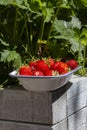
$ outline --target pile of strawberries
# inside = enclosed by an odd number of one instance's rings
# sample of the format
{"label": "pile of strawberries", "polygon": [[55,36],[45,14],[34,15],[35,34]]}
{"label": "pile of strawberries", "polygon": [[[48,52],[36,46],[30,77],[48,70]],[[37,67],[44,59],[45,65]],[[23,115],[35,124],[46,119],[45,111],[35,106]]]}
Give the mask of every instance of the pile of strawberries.
{"label": "pile of strawberries", "polygon": [[76,60],[72,59],[66,62],[58,61],[60,60],[55,60],[52,58],[49,58],[45,59],[40,59],[29,62],[29,63],[28,65],[24,65],[19,68],[19,75],[23,75],[34,76],[54,76],[64,74],[69,72],[69,71],[74,69],[78,67],[78,64]]}

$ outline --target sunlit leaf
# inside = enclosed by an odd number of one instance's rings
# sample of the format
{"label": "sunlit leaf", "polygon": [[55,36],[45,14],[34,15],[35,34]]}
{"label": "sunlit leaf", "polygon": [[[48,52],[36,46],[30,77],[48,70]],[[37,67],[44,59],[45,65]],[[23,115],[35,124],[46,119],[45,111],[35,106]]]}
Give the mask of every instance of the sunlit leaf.
{"label": "sunlit leaf", "polygon": [[81,2],[86,8],[87,6],[87,0],[81,0]]}
{"label": "sunlit leaf", "polygon": [[83,39],[82,38],[81,43],[85,46],[87,46],[87,37]]}
{"label": "sunlit leaf", "polygon": [[85,28],[84,30],[83,28],[81,35],[80,36],[81,42],[85,47],[87,44],[87,28]]}
{"label": "sunlit leaf", "polygon": [[0,44],[4,45],[5,46],[9,46],[9,44],[1,39],[0,40]]}
{"label": "sunlit leaf", "polygon": [[46,19],[45,17],[45,22],[49,22],[50,21],[52,17],[54,12],[53,8],[46,8],[46,17],[45,15]]}
{"label": "sunlit leaf", "polygon": [[10,52],[8,51],[10,50],[3,50],[3,52],[1,52],[1,57],[0,61],[5,62],[6,62],[8,56]]}
{"label": "sunlit leaf", "polygon": [[59,20],[55,19],[54,26],[54,27],[56,30],[56,31],[61,33],[62,32],[65,30],[64,21],[63,20]]}
{"label": "sunlit leaf", "polygon": [[[77,52],[80,51],[84,49],[82,44],[80,43],[79,43],[78,39],[73,38],[69,40],[72,46],[71,45],[71,49],[73,52]],[[79,48],[79,46],[80,46],[80,47]],[[80,49],[80,50],[79,51],[79,49]]]}
{"label": "sunlit leaf", "polygon": [[72,16],[71,25],[74,29],[75,28],[81,29],[81,22],[78,18],[74,16],[73,18]]}
{"label": "sunlit leaf", "polygon": [[1,61],[3,62],[7,62],[5,61],[10,62],[15,60],[15,59],[19,60],[19,56],[20,57],[18,53],[14,50],[13,51],[7,50],[3,50],[3,52],[1,52]]}

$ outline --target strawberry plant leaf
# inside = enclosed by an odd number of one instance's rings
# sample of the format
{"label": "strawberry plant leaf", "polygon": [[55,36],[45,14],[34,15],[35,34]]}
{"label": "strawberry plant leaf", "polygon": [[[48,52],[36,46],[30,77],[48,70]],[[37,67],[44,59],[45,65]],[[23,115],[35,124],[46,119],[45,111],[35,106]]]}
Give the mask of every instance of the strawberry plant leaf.
{"label": "strawberry plant leaf", "polygon": [[75,28],[81,29],[82,25],[81,27],[81,22],[77,17],[73,16],[71,22],[70,22],[72,27]]}
{"label": "strawberry plant leaf", "polygon": [[3,62],[9,62],[13,61],[15,63],[14,66],[18,65],[17,66],[17,67],[20,66],[21,62],[21,58],[19,54],[14,50],[13,51],[7,50],[3,50],[3,52],[1,52],[1,60],[0,61]]}
{"label": "strawberry plant leaf", "polygon": [[0,44],[4,45],[5,46],[9,46],[9,44],[1,39],[0,40]]}
{"label": "strawberry plant leaf", "polygon": [[65,29],[66,27],[64,25],[64,21],[62,20],[58,20],[56,18],[53,26],[56,31],[62,33]]}
{"label": "strawberry plant leaf", "polygon": [[7,60],[7,58],[10,52],[7,50],[3,50],[3,52],[1,52],[1,57],[0,61],[2,62],[6,62]]}
{"label": "strawberry plant leaf", "polygon": [[85,46],[87,46],[87,28],[83,29],[81,34],[80,37],[81,43]]}
{"label": "strawberry plant leaf", "polygon": [[49,22],[50,21],[52,17],[54,12],[53,8],[46,8],[45,21],[45,22]]}
{"label": "strawberry plant leaf", "polygon": [[87,0],[80,0],[83,6],[86,7],[87,7]]}

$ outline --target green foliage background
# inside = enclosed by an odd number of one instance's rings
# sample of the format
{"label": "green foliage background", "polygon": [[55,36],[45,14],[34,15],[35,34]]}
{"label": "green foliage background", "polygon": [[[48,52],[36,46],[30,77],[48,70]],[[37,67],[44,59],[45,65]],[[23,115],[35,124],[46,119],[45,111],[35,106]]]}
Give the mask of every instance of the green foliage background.
{"label": "green foliage background", "polygon": [[27,63],[33,58],[39,57],[38,52],[38,51],[41,47],[42,51],[41,54],[42,57],[46,57],[50,56],[57,59],[58,58],[62,58],[60,59],[65,60],[73,58],[77,60],[79,64],[83,66],[83,70],[79,73],[83,75],[86,73],[85,69],[87,66],[87,14],[86,16],[87,8],[87,0],[34,0],[1,0],[0,3],[0,82],[1,86],[4,85],[10,84],[14,82],[8,75],[11,71],[18,68],[21,64],[26,63]]}

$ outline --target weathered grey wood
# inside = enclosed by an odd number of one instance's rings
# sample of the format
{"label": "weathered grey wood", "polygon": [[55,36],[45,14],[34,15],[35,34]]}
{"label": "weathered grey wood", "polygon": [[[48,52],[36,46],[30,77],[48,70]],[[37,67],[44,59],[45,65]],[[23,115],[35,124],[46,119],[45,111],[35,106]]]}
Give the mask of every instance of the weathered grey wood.
{"label": "weathered grey wood", "polygon": [[78,81],[76,83],[75,79],[77,78],[73,79],[73,83],[71,87],[68,89],[67,94],[67,116],[68,116],[74,113],[87,106],[87,78],[86,77],[84,78],[83,76],[81,80],[81,77],[78,77]]}
{"label": "weathered grey wood", "polygon": [[61,121],[61,122],[57,124],[52,126],[51,125],[45,126],[47,125],[32,124],[26,123],[12,122],[8,121],[0,121],[0,130],[67,130],[67,120],[65,120]]}
{"label": "weathered grey wood", "polygon": [[0,122],[0,130],[52,130],[51,126],[39,125],[34,124],[20,123],[15,122],[17,123],[14,122],[2,121],[0,121]]}
{"label": "weathered grey wood", "polygon": [[[4,119],[20,121],[31,122],[47,123],[51,123],[50,119],[51,117],[52,116],[48,115],[52,113],[48,113],[52,111],[48,111],[51,104],[48,103],[48,93],[47,93],[43,95],[42,93],[42,95],[38,93],[37,94],[29,92],[25,90],[4,90],[3,89],[1,98],[0,101],[1,99],[1,104],[0,108],[1,112],[0,119]],[[44,115],[43,113],[44,111]]]}
{"label": "weathered grey wood", "polygon": [[52,130],[68,130],[67,125],[67,119],[64,120],[58,123],[52,127]]}
{"label": "weathered grey wood", "polygon": [[68,117],[68,127],[69,129],[67,130],[87,130],[86,127],[87,129],[87,107],[83,109],[72,115]]}
{"label": "weathered grey wood", "polygon": [[76,76],[78,77],[71,78],[71,80],[70,80],[72,83],[71,87],[68,89],[67,94],[67,99],[70,99],[74,97],[78,94],[83,92],[83,91],[87,90],[87,77],[80,77]]}
{"label": "weathered grey wood", "polygon": [[52,92],[48,92],[40,93],[31,92],[27,91],[21,87],[16,87],[16,90],[14,85],[14,89],[10,88],[8,89],[0,90],[0,130],[87,130],[87,77],[75,77],[71,79],[70,82],[61,88]]}
{"label": "weathered grey wood", "polygon": [[[37,123],[50,124],[54,124],[66,118],[66,88],[66,87],[53,92],[37,93],[27,91],[23,89],[15,89],[17,90],[9,89],[1,90],[0,97],[0,104],[1,102],[0,110],[1,116],[0,114],[0,119],[11,120],[15,121],[30,122]],[[62,109],[62,113],[61,111]]]}
{"label": "weathered grey wood", "polygon": [[15,122],[11,122],[5,121],[7,122],[3,121],[0,121],[0,130],[18,130],[17,126]]}
{"label": "weathered grey wood", "polygon": [[46,123],[51,124],[52,122],[52,116],[51,111],[52,113],[51,103],[52,105],[51,99],[51,95],[48,93],[33,93],[31,94],[32,102],[32,114],[33,122],[44,123]]}
{"label": "weathered grey wood", "polygon": [[66,118],[66,93],[64,94],[60,97],[58,98],[60,99],[58,99],[52,103],[52,112],[53,124],[54,124],[61,121],[62,120]]}
{"label": "weathered grey wood", "polygon": [[30,95],[27,91],[17,90],[6,90],[2,91],[2,96],[1,100],[2,102],[0,108],[1,106],[1,112],[0,119],[16,120],[19,120],[19,122],[22,118],[22,121],[28,121],[26,120],[31,121],[32,121],[32,114],[31,103],[31,99]]}
{"label": "weathered grey wood", "polygon": [[74,113],[87,106],[87,90],[83,92],[68,100],[67,103],[67,107],[68,111],[67,116],[68,116]]}

